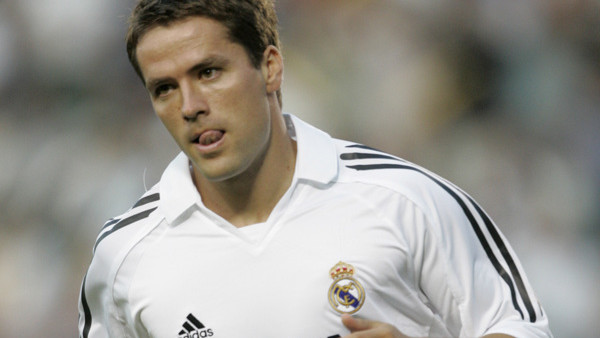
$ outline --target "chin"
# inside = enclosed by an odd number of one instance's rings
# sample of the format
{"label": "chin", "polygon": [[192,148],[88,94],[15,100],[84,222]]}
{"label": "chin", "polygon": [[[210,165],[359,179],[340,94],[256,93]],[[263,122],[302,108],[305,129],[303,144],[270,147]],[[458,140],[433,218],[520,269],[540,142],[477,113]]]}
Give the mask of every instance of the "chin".
{"label": "chin", "polygon": [[251,178],[259,170],[261,162],[254,157],[248,156],[227,156],[223,153],[214,158],[198,158],[192,161],[194,164],[194,170],[202,176],[204,180],[215,183],[229,181],[233,182]]}
{"label": "chin", "polygon": [[230,165],[226,166],[215,163],[208,164],[204,163],[198,166],[199,165],[194,164],[194,170],[199,173],[206,180],[212,182],[223,182],[229,180],[234,179],[242,174],[244,170],[238,166]]}

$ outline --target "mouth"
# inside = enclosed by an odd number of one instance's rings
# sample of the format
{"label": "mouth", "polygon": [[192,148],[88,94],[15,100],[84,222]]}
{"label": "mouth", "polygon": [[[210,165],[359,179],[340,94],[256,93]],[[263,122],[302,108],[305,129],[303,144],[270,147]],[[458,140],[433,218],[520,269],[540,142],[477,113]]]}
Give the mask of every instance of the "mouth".
{"label": "mouth", "polygon": [[225,132],[226,131],[222,130],[210,129],[212,130],[207,130],[201,133],[195,137],[192,141],[192,142],[201,146],[209,146],[218,143],[224,136]]}

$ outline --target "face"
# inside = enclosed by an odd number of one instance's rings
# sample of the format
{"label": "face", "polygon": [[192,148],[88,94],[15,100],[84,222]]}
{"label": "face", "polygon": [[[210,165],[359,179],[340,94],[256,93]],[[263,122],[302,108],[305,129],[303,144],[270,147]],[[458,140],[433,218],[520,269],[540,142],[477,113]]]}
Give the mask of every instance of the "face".
{"label": "face", "polygon": [[273,98],[280,85],[280,78],[273,77],[273,52],[280,62],[278,51],[272,47],[267,48],[263,62],[258,69],[253,66],[243,46],[230,40],[225,26],[214,20],[201,17],[192,17],[173,23],[166,27],[158,26],[151,29],[143,35],[137,46],[137,57],[155,112],[180,147],[192,162],[195,172],[210,181],[226,180],[246,172],[259,165],[271,145],[271,125],[273,118]]}

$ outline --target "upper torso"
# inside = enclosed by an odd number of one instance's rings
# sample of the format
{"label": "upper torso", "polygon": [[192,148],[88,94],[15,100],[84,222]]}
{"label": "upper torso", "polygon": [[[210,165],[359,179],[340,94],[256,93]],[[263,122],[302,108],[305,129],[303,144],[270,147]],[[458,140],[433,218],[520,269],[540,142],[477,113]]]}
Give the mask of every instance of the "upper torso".
{"label": "upper torso", "polygon": [[[187,160],[182,153],[169,166],[159,184],[145,194],[133,208],[104,227],[97,241],[94,259],[82,286],[80,330],[82,336],[105,337],[332,337],[348,334],[339,317],[344,312],[389,323],[408,336],[477,336],[495,325],[508,333],[514,326],[518,332],[525,317],[532,323],[528,330],[543,332],[546,321],[524,277],[517,275],[520,267],[502,237],[470,198],[455,187],[421,168],[381,152],[348,142],[332,139],[320,131],[301,125],[295,180],[264,223],[237,228],[205,207],[191,180]],[[332,276],[329,271],[338,263],[353,269],[352,274]],[[501,260],[499,265],[492,264],[490,259]]]}

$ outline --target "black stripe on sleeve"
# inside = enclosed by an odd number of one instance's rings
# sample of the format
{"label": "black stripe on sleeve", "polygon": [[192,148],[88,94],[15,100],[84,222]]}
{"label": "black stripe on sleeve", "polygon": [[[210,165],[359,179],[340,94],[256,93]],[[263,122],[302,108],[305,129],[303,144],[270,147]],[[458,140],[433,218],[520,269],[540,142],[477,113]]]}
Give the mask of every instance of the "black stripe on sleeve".
{"label": "black stripe on sleeve", "polygon": [[[144,197],[138,200],[131,208],[132,209],[145,205],[152,202],[157,201],[161,198],[160,197],[159,193],[155,193]],[[121,219],[119,218],[112,218],[105,223],[102,228],[101,231],[105,229],[114,224],[118,223]]]}
{"label": "black stripe on sleeve", "polygon": [[148,217],[153,211],[157,209],[157,207],[155,207],[145,211],[135,214],[120,221],[110,230],[103,233],[97,240],[94,246],[94,252],[101,241],[108,236],[117,231],[128,225]]}
{"label": "black stripe on sleeve", "polygon": [[140,199],[133,205],[132,209],[149,203],[156,201],[160,199],[160,197],[159,193],[155,193],[144,197]]}
{"label": "black stripe on sleeve", "polygon": [[511,277],[498,260],[494,254],[477,221],[466,204],[455,191],[454,191],[446,184],[427,173],[417,168],[406,165],[394,163],[380,163],[382,164],[352,165],[346,167],[359,171],[366,170],[395,169],[403,169],[416,171],[424,175],[433,181],[451,195],[461,208],[469,221],[476,235],[492,264],[500,276],[506,283],[510,289],[512,302],[514,307],[520,314],[524,320],[524,315],[516,297],[515,283],[527,310],[531,322],[536,322],[536,314],[520,274],[513,259],[495,227],[489,218],[473,200],[469,198],[469,200],[475,207],[477,211],[484,221],[487,228],[499,249],[509,268],[515,280],[514,284]]}
{"label": "black stripe on sleeve", "polygon": [[468,197],[471,203],[476,209],[478,213],[483,220],[496,245],[499,249],[503,257],[506,261],[513,277],[520,294],[522,297],[531,322],[535,322],[537,318],[536,313],[520,273],[513,258],[507,248],[498,231],[489,217],[482,209],[472,198]]}
{"label": "black stripe on sleeve", "polygon": [[369,150],[376,151],[382,153],[383,153],[381,150],[374,148],[361,144],[354,144],[346,146],[346,148],[356,148]]}
{"label": "black stripe on sleeve", "polygon": [[83,280],[82,284],[81,295],[81,302],[84,314],[84,326],[81,335],[82,338],[88,338],[89,333],[91,326],[92,319],[91,316],[91,312],[88,304],[87,301],[85,293],[85,287],[87,276],[88,275],[86,275]]}
{"label": "black stripe on sleeve", "polygon": [[111,219],[104,224],[101,230],[103,230],[112,225],[119,222],[122,219],[116,218],[112,219]]}
{"label": "black stripe on sleeve", "polygon": [[347,160],[368,159],[388,159],[400,161],[399,159],[390,155],[383,154],[379,153],[345,153],[340,155],[341,160]]}

